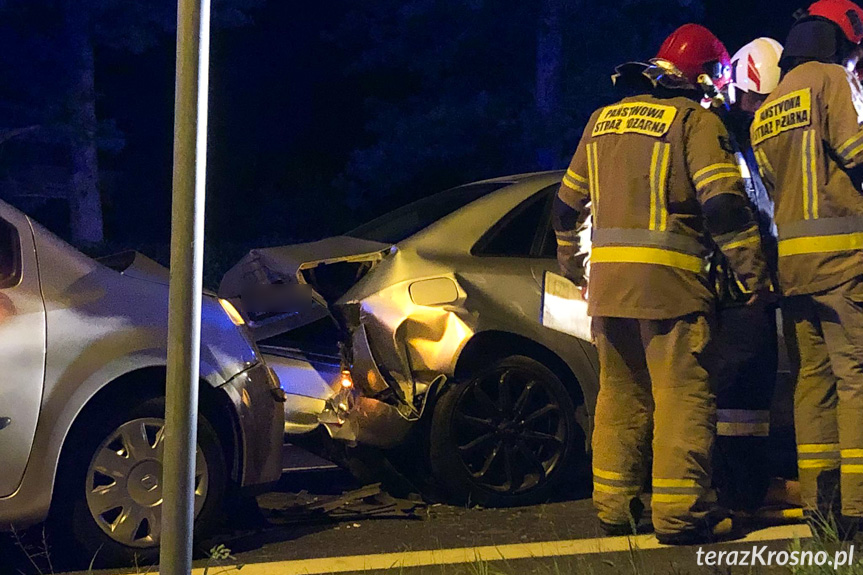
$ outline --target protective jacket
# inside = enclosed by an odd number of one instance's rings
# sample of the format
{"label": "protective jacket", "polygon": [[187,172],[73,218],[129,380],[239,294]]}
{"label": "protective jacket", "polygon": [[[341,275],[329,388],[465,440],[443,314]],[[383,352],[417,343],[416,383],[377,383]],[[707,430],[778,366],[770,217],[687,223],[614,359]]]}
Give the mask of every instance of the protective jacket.
{"label": "protective jacket", "polygon": [[811,294],[831,289],[863,273],[863,197],[859,180],[852,171],[863,164],[863,95],[858,80],[839,65],[809,62],[791,70],[757,113],[751,129],[752,143],[764,182],[776,201],[775,220],[778,232],[778,274],[780,286],[785,295]]}
{"label": "protective jacket", "polygon": [[582,275],[578,238],[589,202],[592,221],[589,312],[595,318],[594,329],[600,365],[600,387],[597,399],[593,438],[593,498],[600,520],[610,534],[625,529],[639,514],[639,499],[646,472],[648,445],[653,438],[652,491],[652,521],[660,541],[685,541],[720,519],[710,484],[710,460],[715,434],[716,404],[704,361],[709,346],[715,294],[708,263],[717,243],[728,254],[742,291],[760,290],[767,285],[766,265],[760,251],[760,233],[751,213],[726,129],[718,117],[684,96],[659,97],[659,92],[626,98],[593,114],[555,199],[554,220],[561,268],[574,280]]}
{"label": "protective jacket", "polygon": [[863,336],[863,197],[857,171],[863,163],[863,99],[858,81],[840,65],[808,61],[791,69],[758,112],[751,133],[759,166],[776,204],[775,217],[778,230],[779,283],[786,296],[783,302],[784,330],[795,375],[795,425],[801,493],[805,511],[863,519],[863,425],[859,414],[863,413]]}
{"label": "protective jacket", "polygon": [[716,297],[709,276],[709,259],[715,244],[727,255],[741,290],[747,293],[766,285],[767,273],[760,247],[759,230],[747,207],[743,209],[748,216],[741,218],[737,209],[734,223],[712,238],[705,226],[705,204],[719,204],[733,197],[745,204],[746,194],[727,131],[719,118],[686,97],[659,98],[652,95],[637,95],[596,111],[591,117],[559,191],[554,212],[561,267],[576,276],[577,228],[586,203],[590,200],[593,226],[589,312],[592,316],[623,317],[641,319],[668,319],[711,310]]}

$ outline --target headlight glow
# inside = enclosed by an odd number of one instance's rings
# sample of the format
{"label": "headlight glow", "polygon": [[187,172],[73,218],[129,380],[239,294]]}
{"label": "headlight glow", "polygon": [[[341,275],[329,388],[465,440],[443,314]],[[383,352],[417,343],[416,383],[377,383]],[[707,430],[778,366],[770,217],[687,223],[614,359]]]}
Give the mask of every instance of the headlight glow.
{"label": "headlight glow", "polygon": [[224,299],[220,298],[218,301],[227,315],[236,326],[241,326],[245,324],[245,320],[232,303]]}

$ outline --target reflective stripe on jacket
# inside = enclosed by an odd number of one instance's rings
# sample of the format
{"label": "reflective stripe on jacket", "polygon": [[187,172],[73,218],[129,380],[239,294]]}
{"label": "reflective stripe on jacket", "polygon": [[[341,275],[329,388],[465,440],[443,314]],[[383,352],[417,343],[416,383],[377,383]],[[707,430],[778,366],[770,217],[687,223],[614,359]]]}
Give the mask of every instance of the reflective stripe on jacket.
{"label": "reflective stripe on jacket", "polygon": [[724,194],[746,197],[741,174],[732,152],[726,128],[717,116],[684,97],[662,99],[642,94],[594,112],[561,185],[554,207],[554,221],[559,243],[558,256],[565,274],[576,276],[574,261],[579,248],[575,231],[585,216],[585,204],[590,201],[593,227],[589,313],[594,316],[623,317],[643,319],[668,319],[710,310],[716,298],[708,277],[708,261],[716,242],[730,260],[746,291],[763,288],[768,274],[760,250],[760,235],[751,214],[743,227],[712,239],[705,227],[701,205]]}
{"label": "reflective stripe on jacket", "polygon": [[799,66],[790,71],[756,114],[751,133],[761,174],[776,203],[775,218],[778,231],[779,283],[785,295],[815,293],[833,288],[863,273],[863,204],[859,176],[855,178],[849,171],[863,165],[863,95],[858,81],[840,65],[811,62]]}

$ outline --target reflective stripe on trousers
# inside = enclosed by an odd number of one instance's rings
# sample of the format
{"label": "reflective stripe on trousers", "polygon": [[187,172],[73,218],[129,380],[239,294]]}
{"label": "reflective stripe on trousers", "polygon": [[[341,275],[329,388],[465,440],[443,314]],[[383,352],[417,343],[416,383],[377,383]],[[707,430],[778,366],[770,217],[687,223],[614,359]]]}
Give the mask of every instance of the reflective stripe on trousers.
{"label": "reflective stripe on trousers", "polygon": [[841,473],[844,474],[863,474],[863,449],[840,449]]}
{"label": "reflective stripe on trousers", "polygon": [[678,479],[654,478],[652,482],[652,502],[654,506],[659,503],[662,503],[681,506],[693,506],[697,501],[705,496],[707,489],[696,480],[692,479]]}
{"label": "reflective stripe on trousers", "polygon": [[640,494],[642,483],[637,476],[631,474],[627,476],[621,473],[601,469],[594,467],[593,472],[593,487],[595,491],[616,495],[620,495],[629,498],[636,497]]}
{"label": "reflective stripe on trousers", "polygon": [[840,451],[838,443],[828,443],[826,444],[798,444],[798,465],[799,469],[828,469],[840,467]]}
{"label": "reflective stripe on trousers", "polygon": [[770,410],[721,409],[717,409],[717,432],[718,436],[737,437],[769,437],[770,425]]}

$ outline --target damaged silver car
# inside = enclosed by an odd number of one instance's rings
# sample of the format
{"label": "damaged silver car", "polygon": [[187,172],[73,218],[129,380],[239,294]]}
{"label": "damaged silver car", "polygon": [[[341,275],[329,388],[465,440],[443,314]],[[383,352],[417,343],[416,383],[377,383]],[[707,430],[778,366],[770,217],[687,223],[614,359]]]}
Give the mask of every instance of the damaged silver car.
{"label": "damaged silver car", "polygon": [[[162,470],[168,311],[168,270],[140,254],[129,252],[95,261],[76,250],[19,211],[0,200],[0,412],[0,531],[23,528],[46,520],[52,544],[64,542],[63,549],[88,563],[129,566],[136,555],[145,560],[156,557],[161,534]],[[213,529],[230,497],[276,482],[282,474],[283,392],[241,326],[243,320],[231,305],[208,293],[203,299],[201,312],[200,397],[195,485],[196,528]]]}
{"label": "damaged silver car", "polygon": [[550,221],[551,204],[562,174],[544,173],[496,179],[459,187],[419,200],[339,237],[307,244],[253,250],[224,277],[219,294],[238,305],[263,349],[303,338],[297,333],[326,324],[341,345],[342,366],[347,372],[332,385],[333,392],[320,419],[332,437],[348,444],[381,448],[391,463],[415,483],[424,484],[430,475],[451,499],[496,506],[525,504],[547,498],[555,487],[586,468],[586,446],[598,383],[596,353],[589,343],[540,324],[545,273],[556,271],[556,242]]}

